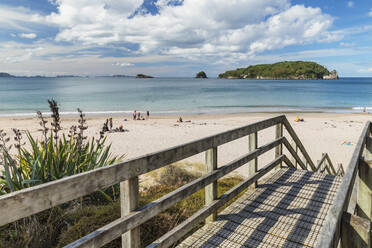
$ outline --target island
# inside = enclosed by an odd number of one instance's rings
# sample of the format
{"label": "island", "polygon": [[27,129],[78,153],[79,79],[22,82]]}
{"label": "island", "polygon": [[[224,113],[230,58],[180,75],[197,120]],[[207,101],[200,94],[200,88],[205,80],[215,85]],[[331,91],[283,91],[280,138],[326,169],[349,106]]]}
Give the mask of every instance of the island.
{"label": "island", "polygon": [[320,79],[333,80],[338,80],[338,75],[335,69],[330,73],[327,68],[314,62],[302,61],[285,61],[272,64],[261,64],[248,66],[247,68],[239,68],[235,70],[231,70],[224,73],[219,74],[219,78],[234,79],[282,79],[305,80],[316,80]]}
{"label": "island", "polygon": [[15,77],[15,76],[8,73],[2,72],[0,72],[0,77],[7,77],[7,78],[11,77]]}
{"label": "island", "polygon": [[153,78],[153,77],[148,75],[142,74],[138,74],[137,73],[136,78]]}
{"label": "island", "polygon": [[208,78],[205,72],[203,71],[201,71],[197,73],[195,78]]}

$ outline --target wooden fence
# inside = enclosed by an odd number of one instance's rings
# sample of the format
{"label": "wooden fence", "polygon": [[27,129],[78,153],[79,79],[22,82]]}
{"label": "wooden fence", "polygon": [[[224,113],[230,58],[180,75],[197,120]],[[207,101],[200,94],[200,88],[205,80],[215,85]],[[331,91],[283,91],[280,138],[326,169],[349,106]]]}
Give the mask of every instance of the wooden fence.
{"label": "wooden fence", "polygon": [[[106,225],[70,244],[66,247],[100,247],[122,235],[122,246],[132,248],[140,246],[139,226],[153,217],[199,190],[205,187],[206,201],[205,206],[188,219],[153,243],[148,247],[167,247],[176,242],[202,221],[214,221],[218,207],[219,208],[248,187],[254,187],[258,180],[270,171],[283,163],[295,167],[308,168],[314,171],[325,170],[334,175],[343,175],[343,169],[341,165],[336,171],[327,154],[324,155],[317,165],[314,164],[300,140],[284,115],[282,115],[188,143],[119,163],[15,192],[0,197],[0,212],[5,214],[1,214],[0,225],[4,225],[20,219],[89,194],[116,184],[120,183],[121,218]],[[206,168],[207,174],[142,207],[138,206],[139,197],[138,176],[197,154],[205,151],[206,157]],[[246,154],[223,166],[217,168],[217,148],[223,144],[248,136]],[[249,164],[249,177],[217,199],[217,180],[247,163]],[[338,196],[339,207],[347,207],[346,200],[350,198],[350,186],[355,180],[360,155],[358,152],[352,163],[353,172],[346,171],[346,181],[342,185],[345,192]],[[275,136],[274,141],[258,147],[257,132],[275,126]],[[261,169],[257,169],[257,158],[263,154],[275,148],[275,159]],[[329,219],[327,233],[334,236],[336,232],[330,225],[340,223],[341,214],[336,208],[334,218]],[[284,146],[291,156],[291,161],[283,152]],[[289,135],[289,140],[283,136],[283,127]],[[363,146],[367,140],[362,138],[362,144],[358,143],[358,147]]]}
{"label": "wooden fence", "polygon": [[356,145],[352,158],[348,166],[337,194],[335,201],[330,210],[322,229],[322,235],[318,242],[317,247],[321,248],[326,247],[336,247],[340,244],[344,247],[371,247],[371,232],[372,210],[372,153],[371,122],[368,121],[365,126]]}

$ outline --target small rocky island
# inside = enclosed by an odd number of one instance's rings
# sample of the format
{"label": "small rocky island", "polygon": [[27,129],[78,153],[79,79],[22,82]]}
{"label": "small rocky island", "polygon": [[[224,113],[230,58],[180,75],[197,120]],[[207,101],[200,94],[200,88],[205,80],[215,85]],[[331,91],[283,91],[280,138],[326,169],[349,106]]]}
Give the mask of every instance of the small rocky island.
{"label": "small rocky island", "polygon": [[197,73],[195,77],[196,78],[208,78],[205,72],[203,71],[201,71]]}
{"label": "small rocky island", "polygon": [[235,70],[227,71],[224,73],[219,74],[219,78],[236,79],[282,79],[305,80],[316,80],[320,79],[331,80],[338,80],[338,75],[336,70],[329,72],[327,68],[314,62],[300,61],[286,61],[272,64],[266,64],[252,65],[245,68],[239,68]]}
{"label": "small rocky island", "polygon": [[138,74],[137,73],[136,78],[153,78],[153,77],[148,75],[142,74]]}

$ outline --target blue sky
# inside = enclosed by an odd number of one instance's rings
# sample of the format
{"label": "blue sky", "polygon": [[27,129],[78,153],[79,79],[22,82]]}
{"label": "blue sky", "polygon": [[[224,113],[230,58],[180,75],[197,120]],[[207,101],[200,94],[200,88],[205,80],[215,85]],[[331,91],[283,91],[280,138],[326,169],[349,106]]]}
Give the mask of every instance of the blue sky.
{"label": "blue sky", "polygon": [[324,65],[329,69],[336,69],[341,76],[372,76],[372,1],[300,0],[293,1],[285,0],[236,0],[232,1],[218,0],[34,0],[0,0],[0,70],[18,75],[58,75],[62,74],[101,75],[146,73],[157,76],[181,76],[190,77],[200,70],[206,71],[209,76],[215,76],[226,70],[261,63],[269,63],[287,60],[310,60]]}

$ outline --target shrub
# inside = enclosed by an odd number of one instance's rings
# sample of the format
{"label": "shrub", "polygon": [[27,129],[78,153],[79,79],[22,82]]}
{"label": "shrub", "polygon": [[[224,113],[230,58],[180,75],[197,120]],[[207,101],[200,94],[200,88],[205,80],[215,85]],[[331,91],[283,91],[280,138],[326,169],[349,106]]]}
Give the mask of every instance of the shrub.
{"label": "shrub", "polygon": [[[163,235],[188,218],[204,206],[205,199],[204,190],[201,190],[181,201],[170,208],[154,217],[140,226],[141,243],[141,247],[145,247]],[[116,219],[120,218],[120,208],[119,201],[102,206],[96,207],[94,206],[86,207],[67,217],[72,220],[72,224],[65,232],[61,234],[58,246],[59,247],[66,245],[115,220]],[[140,196],[140,205],[145,205],[177,189],[180,186],[156,185],[141,193]],[[242,181],[242,178],[238,177],[233,177],[219,180],[218,187],[219,194],[223,194],[231,188]],[[120,247],[120,238],[109,243],[104,247]]]}
{"label": "shrub", "polygon": [[17,155],[11,155],[10,151],[13,145],[9,145],[10,139],[8,135],[2,130],[0,130],[0,162],[3,166],[4,170],[0,180],[0,194],[4,194],[62,178],[87,171],[117,162],[123,159],[123,156],[111,156],[110,151],[111,145],[106,145],[106,139],[101,132],[100,138],[91,137],[89,140],[83,133],[87,128],[83,112],[78,108],[80,118],[77,126],[72,126],[67,136],[60,133],[61,128],[58,105],[54,100],[49,100],[49,106],[52,113],[52,120],[50,128],[47,127],[47,122],[41,112],[38,112],[43,139],[40,141],[36,139],[27,131],[26,135],[31,148],[24,148],[22,141],[22,133],[18,130],[13,128],[15,145],[17,151]]}
{"label": "shrub", "polygon": [[[61,133],[60,116],[57,102],[53,100],[48,100],[49,106],[52,113],[50,127],[41,112],[37,113],[40,121],[42,140],[35,139],[28,131],[26,135],[31,148],[25,148],[20,129],[13,129],[15,139],[12,143],[8,134],[0,129],[0,163],[4,168],[0,177],[0,195],[5,194],[51,181],[121,161],[124,156],[112,156],[110,152],[111,146],[106,144],[106,140],[102,131],[98,138],[88,138],[83,134],[87,127],[85,117],[82,111],[78,109],[79,116],[78,125],[70,127],[68,135]],[[81,208],[83,202],[90,204],[106,204],[113,201],[117,198],[119,190],[117,185],[79,199],[81,202],[73,201],[53,208],[4,226],[0,228],[0,247],[51,247],[56,245],[59,236],[67,227],[66,216]],[[10,153],[15,149],[15,154]],[[72,206],[72,210],[66,210]]]}

